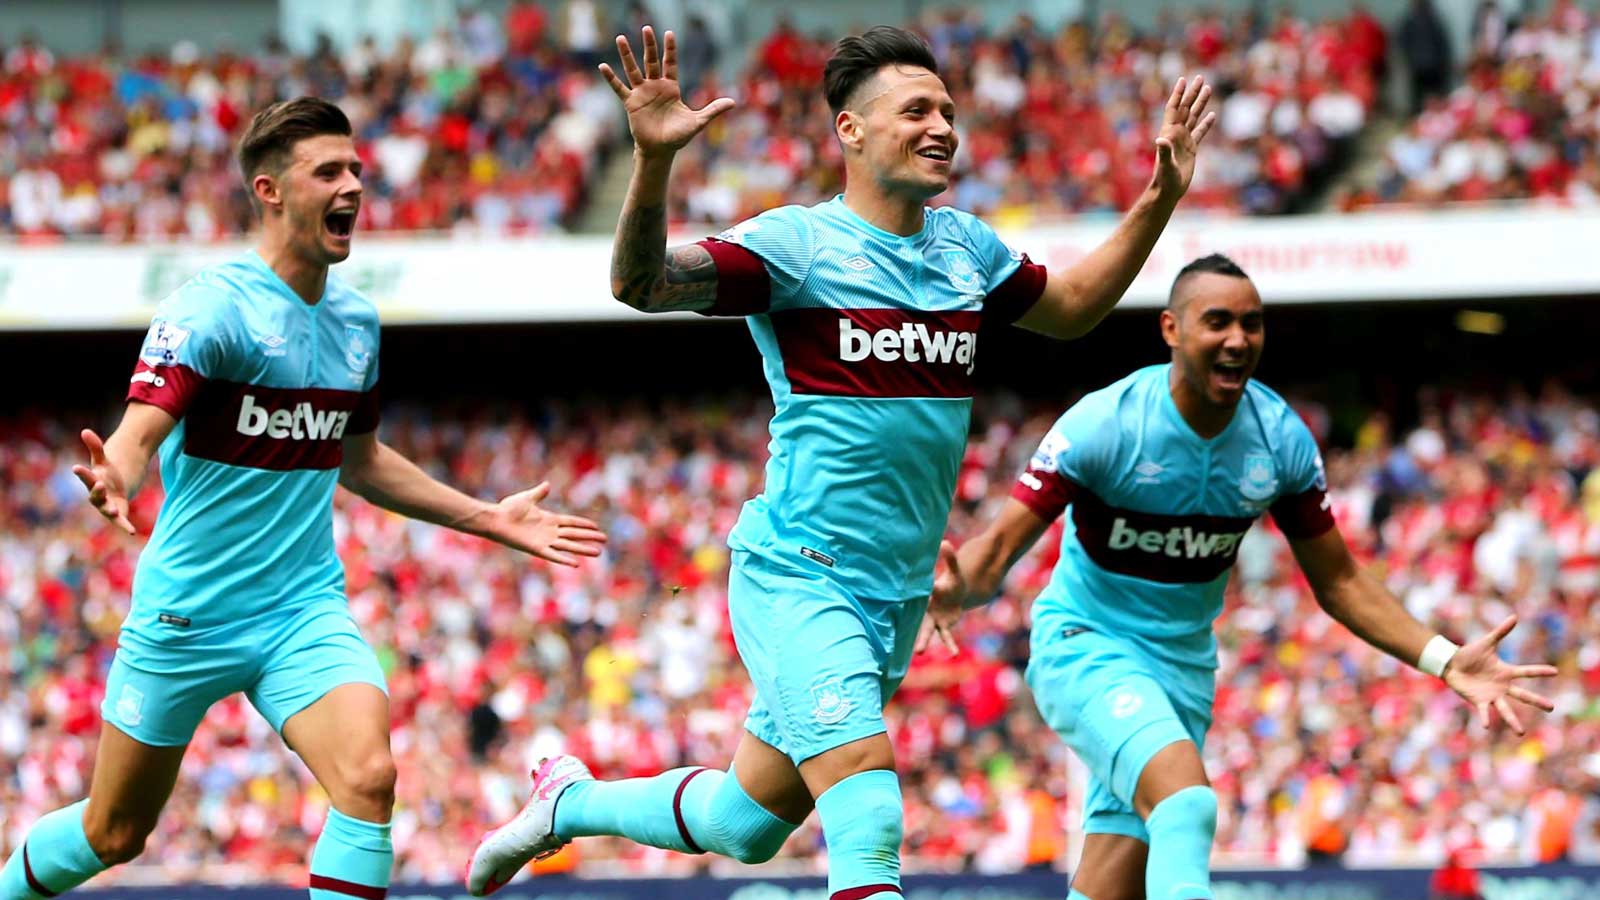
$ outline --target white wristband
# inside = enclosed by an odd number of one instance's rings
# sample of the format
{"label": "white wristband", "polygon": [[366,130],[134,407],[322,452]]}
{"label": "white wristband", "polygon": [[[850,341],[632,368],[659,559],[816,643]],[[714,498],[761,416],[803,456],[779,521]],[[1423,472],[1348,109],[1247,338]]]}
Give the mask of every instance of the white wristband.
{"label": "white wristband", "polygon": [[1441,677],[1446,666],[1459,649],[1458,645],[1441,635],[1435,634],[1424,647],[1417,665],[1417,669],[1436,677]]}

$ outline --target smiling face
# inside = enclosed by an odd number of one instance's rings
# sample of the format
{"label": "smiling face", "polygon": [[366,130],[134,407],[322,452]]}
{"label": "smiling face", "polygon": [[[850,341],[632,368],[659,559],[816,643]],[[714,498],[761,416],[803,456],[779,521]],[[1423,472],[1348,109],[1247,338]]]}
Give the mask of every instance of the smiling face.
{"label": "smiling face", "polygon": [[1246,278],[1212,272],[1198,272],[1186,276],[1174,289],[1173,300],[1161,316],[1162,335],[1172,351],[1173,364],[1189,394],[1218,410],[1231,410],[1238,404],[1259,360],[1265,339],[1262,301],[1252,282]]}
{"label": "smiling face", "polygon": [[921,202],[944,192],[950,185],[951,168],[959,140],[954,130],[955,106],[942,80],[931,71],[918,65],[887,64],[858,88],[851,104],[836,116],[836,130],[844,147],[849,179],[868,178],[888,193]]}
{"label": "smiling face", "polygon": [[287,161],[280,172],[260,171],[252,178],[252,186],[265,212],[267,227],[285,229],[288,243],[301,258],[324,265],[339,263],[349,256],[354,226],[362,195],[360,176],[362,165],[349,135],[322,134],[297,140],[290,149]]}

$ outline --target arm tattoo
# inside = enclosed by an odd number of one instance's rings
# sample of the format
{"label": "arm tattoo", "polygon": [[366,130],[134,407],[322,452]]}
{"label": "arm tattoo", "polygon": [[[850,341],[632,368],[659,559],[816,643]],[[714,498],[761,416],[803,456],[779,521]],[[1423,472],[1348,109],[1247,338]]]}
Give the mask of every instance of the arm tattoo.
{"label": "arm tattoo", "polygon": [[629,205],[624,208],[615,236],[610,277],[613,295],[625,304],[645,312],[708,310],[715,303],[717,288],[716,266],[709,252],[700,246],[692,244],[665,250],[665,209],[659,205],[636,207]]}

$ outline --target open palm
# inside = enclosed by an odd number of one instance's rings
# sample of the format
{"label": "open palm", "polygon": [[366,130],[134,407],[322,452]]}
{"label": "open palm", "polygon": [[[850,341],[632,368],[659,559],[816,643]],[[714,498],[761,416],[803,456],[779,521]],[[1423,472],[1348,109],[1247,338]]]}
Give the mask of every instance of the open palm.
{"label": "open palm", "polygon": [[678,80],[675,35],[670,29],[663,36],[664,51],[658,54],[654,30],[646,25],[642,31],[644,66],[642,71],[625,35],[618,35],[616,42],[627,81],[623,81],[609,65],[603,63],[598,67],[611,88],[623,102],[632,135],[640,152],[650,155],[674,153],[685,145],[714,119],[735,105],[731,98],[718,98],[699,110],[690,109],[683,101]]}
{"label": "open palm", "polygon": [[1157,157],[1153,181],[1159,190],[1180,198],[1187,190],[1194,176],[1198,146],[1216,123],[1217,113],[1206,111],[1212,95],[1211,86],[1204,83],[1203,75],[1191,79],[1179,78],[1164,108],[1162,123],[1156,142]]}
{"label": "open palm", "polygon": [[1513,706],[1512,701],[1549,712],[1555,707],[1552,701],[1517,684],[1524,679],[1554,677],[1559,671],[1553,666],[1543,664],[1527,665],[1513,665],[1505,662],[1498,657],[1498,645],[1517,624],[1517,616],[1511,615],[1489,633],[1463,646],[1456,652],[1444,674],[1446,683],[1476,709],[1481,724],[1485,727],[1491,726],[1491,708],[1518,734],[1524,733],[1525,729]]}
{"label": "open palm", "polygon": [[483,529],[486,536],[507,546],[559,565],[577,566],[581,557],[599,557],[606,540],[605,535],[592,520],[583,517],[545,510],[537,504],[549,494],[549,482],[543,482],[531,489],[507,496],[484,512],[485,519]]}

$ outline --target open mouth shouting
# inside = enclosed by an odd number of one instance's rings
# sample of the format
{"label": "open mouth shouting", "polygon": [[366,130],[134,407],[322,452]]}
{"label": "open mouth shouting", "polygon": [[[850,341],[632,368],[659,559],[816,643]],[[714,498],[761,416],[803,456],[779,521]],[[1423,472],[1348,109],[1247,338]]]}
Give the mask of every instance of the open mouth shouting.
{"label": "open mouth shouting", "polygon": [[355,206],[331,211],[325,215],[324,221],[325,227],[329,234],[342,241],[349,240],[353,232],[357,211]]}
{"label": "open mouth shouting", "polygon": [[1246,361],[1240,360],[1219,360],[1212,365],[1213,377],[1219,387],[1228,391],[1234,391],[1241,390],[1249,376],[1249,367]]}

